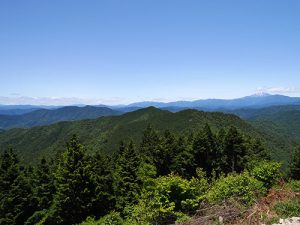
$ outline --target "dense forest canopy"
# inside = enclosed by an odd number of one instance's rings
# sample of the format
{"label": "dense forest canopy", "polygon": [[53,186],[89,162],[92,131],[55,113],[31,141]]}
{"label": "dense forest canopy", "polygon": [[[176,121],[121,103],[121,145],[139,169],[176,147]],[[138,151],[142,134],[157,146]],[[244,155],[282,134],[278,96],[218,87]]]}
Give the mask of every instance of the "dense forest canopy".
{"label": "dense forest canopy", "polygon": [[[119,149],[114,155],[108,155],[101,152],[91,153],[74,135],[68,142],[65,151],[58,153],[51,159],[43,159],[35,166],[23,166],[12,148],[5,150],[0,159],[1,178],[0,191],[0,224],[99,224],[167,224],[177,221],[186,221],[202,204],[216,203],[228,198],[236,198],[242,205],[247,206],[253,204],[258,196],[264,196],[273,185],[277,183],[281,176],[281,164],[270,160],[270,151],[263,146],[259,139],[248,136],[233,126],[212,130],[208,123],[202,128],[186,134],[180,134],[167,130],[161,132],[150,125],[143,131],[141,143],[137,145],[132,141],[119,142]],[[296,149],[287,177],[299,180],[300,160],[300,149]]]}
{"label": "dense forest canopy", "polygon": [[[248,122],[234,115],[218,112],[208,112],[193,110],[189,109],[175,113],[151,107],[142,109],[119,116],[115,116],[101,117],[96,119],[67,122],[62,122],[47,126],[39,126],[28,129],[13,129],[0,133],[0,151],[3,151],[9,147],[12,146],[19,156],[24,162],[33,164],[38,162],[43,157],[49,158],[58,151],[64,151],[65,143],[71,138],[74,133],[77,134],[82,144],[86,146],[87,150],[91,152],[101,151],[104,153],[111,154],[117,151],[119,142],[132,140],[136,146],[141,142],[143,130],[145,130],[148,124],[151,124],[162,133],[166,128],[177,135],[184,133],[197,132],[197,130],[207,123],[213,131],[225,128],[231,125],[237,127],[242,133],[261,140],[263,145],[270,150],[271,158],[277,160],[287,162],[296,144],[295,139],[292,140],[278,131],[276,126],[274,130],[271,123],[262,123]],[[286,129],[285,133],[289,133]]]}

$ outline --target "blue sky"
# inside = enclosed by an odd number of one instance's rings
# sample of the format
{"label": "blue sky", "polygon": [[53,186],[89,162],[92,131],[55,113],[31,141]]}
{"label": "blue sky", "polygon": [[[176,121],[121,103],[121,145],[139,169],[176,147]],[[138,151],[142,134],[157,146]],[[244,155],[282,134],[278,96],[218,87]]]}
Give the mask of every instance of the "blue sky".
{"label": "blue sky", "polygon": [[300,97],[300,0],[215,0],[209,1],[193,0],[135,0],[43,0],[2,0],[0,6],[0,103],[11,104],[69,104],[81,102],[91,104],[101,103],[114,104],[148,100],[170,101],[186,99],[187,100],[209,98],[234,98],[261,92],[276,93]]}

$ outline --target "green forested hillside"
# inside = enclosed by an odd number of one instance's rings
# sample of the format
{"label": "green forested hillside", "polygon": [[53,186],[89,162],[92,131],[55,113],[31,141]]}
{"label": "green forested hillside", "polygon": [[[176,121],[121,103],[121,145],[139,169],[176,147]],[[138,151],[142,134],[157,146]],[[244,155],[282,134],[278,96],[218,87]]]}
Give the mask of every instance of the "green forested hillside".
{"label": "green forested hillside", "polygon": [[299,143],[300,141],[300,106],[280,106],[276,107],[267,108],[259,112],[254,116],[248,119],[252,124],[259,128],[263,130],[271,130],[284,138],[294,142]]}
{"label": "green forested hillside", "polygon": [[36,127],[29,129],[13,129],[0,134],[0,140],[1,152],[11,146],[14,148],[25,161],[30,162],[35,161],[43,155],[53,156],[55,152],[64,149],[65,143],[73,134],[77,134],[79,138],[89,151],[100,151],[108,153],[115,152],[120,141],[132,139],[136,143],[140,141],[142,132],[149,124],[160,130],[164,130],[168,129],[178,134],[188,133],[203,127],[207,123],[214,129],[228,127],[232,125],[237,127],[245,134],[262,139],[273,151],[273,157],[282,160],[286,160],[291,149],[288,143],[282,142],[276,134],[264,133],[260,131],[238,117],[234,115],[214,112],[214,113],[205,112],[194,110],[187,110],[176,113],[157,109],[153,107],[139,110],[119,116],[109,117],[102,117],[97,119],[68,122],[62,122],[47,126]]}
{"label": "green forested hillside", "polygon": [[68,107],[64,107],[56,109],[41,109],[28,113],[20,115],[0,115],[0,128],[4,129],[19,128],[24,128],[38,126],[47,125],[62,121],[71,121],[85,119],[93,119],[102,116],[115,115],[119,115],[123,113],[110,109],[111,108],[102,107],[84,106],[86,107],[66,106]]}

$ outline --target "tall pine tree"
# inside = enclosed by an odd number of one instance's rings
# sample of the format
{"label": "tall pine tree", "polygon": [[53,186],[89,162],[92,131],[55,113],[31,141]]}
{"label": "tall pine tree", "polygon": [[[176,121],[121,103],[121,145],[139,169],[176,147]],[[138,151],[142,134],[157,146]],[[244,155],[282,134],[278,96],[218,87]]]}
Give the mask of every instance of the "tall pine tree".
{"label": "tall pine tree", "polygon": [[18,225],[24,224],[26,220],[30,217],[34,210],[33,203],[33,199],[32,188],[27,176],[26,170],[20,167],[18,158],[11,148],[2,154],[0,160],[0,219],[0,224],[14,224]]}
{"label": "tall pine tree", "polygon": [[219,162],[219,155],[218,153],[219,149],[217,148],[215,135],[212,133],[211,129],[208,124],[206,124],[203,129],[199,131],[194,139],[193,146],[193,147],[195,154],[195,158],[197,166],[203,168],[207,175],[207,176],[211,176],[213,171],[218,168]]}
{"label": "tall pine tree", "polygon": [[55,175],[56,192],[54,196],[53,203],[47,216],[43,219],[45,224],[76,224],[82,221],[91,214],[92,208],[92,198],[93,200],[92,189],[93,183],[91,177],[91,165],[87,164],[87,159],[83,147],[79,142],[77,137],[73,136],[67,146],[67,151],[63,153],[61,160],[58,164],[57,169],[54,175]]}
{"label": "tall pine tree", "polygon": [[137,200],[137,196],[140,190],[138,176],[138,169],[140,165],[140,160],[135,149],[133,142],[131,141],[127,147],[123,143],[120,147],[120,151],[116,163],[113,175],[114,182],[113,183],[114,192],[116,197],[116,209],[123,210],[125,206],[134,204]]}
{"label": "tall pine tree", "polygon": [[245,161],[246,149],[243,137],[239,132],[236,127],[232,126],[227,130],[225,137],[224,138],[224,149],[223,153],[225,158],[224,162],[225,162],[223,170],[225,173],[234,172],[240,172],[244,169],[245,165]]}
{"label": "tall pine tree", "polygon": [[172,143],[172,138],[173,138],[170,132],[166,132],[166,140],[169,142],[165,142],[165,138],[161,136],[159,132],[156,130],[150,125],[149,125],[144,132],[141,145],[140,147],[140,151],[142,154],[145,161],[155,166],[157,170],[157,175],[166,175],[168,171],[168,167],[170,162],[169,150],[171,150],[167,148],[171,148],[170,144]]}

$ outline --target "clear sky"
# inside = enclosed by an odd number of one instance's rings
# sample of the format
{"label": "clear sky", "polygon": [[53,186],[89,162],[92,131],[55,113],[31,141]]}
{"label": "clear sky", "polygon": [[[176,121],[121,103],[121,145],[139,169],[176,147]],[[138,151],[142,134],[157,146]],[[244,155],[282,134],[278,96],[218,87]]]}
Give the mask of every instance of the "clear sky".
{"label": "clear sky", "polygon": [[97,103],[114,104],[148,100],[166,101],[211,98],[234,98],[253,94],[258,91],[296,96],[300,96],[300,0],[148,0],[0,0],[0,103],[5,104],[27,103],[46,104]]}

